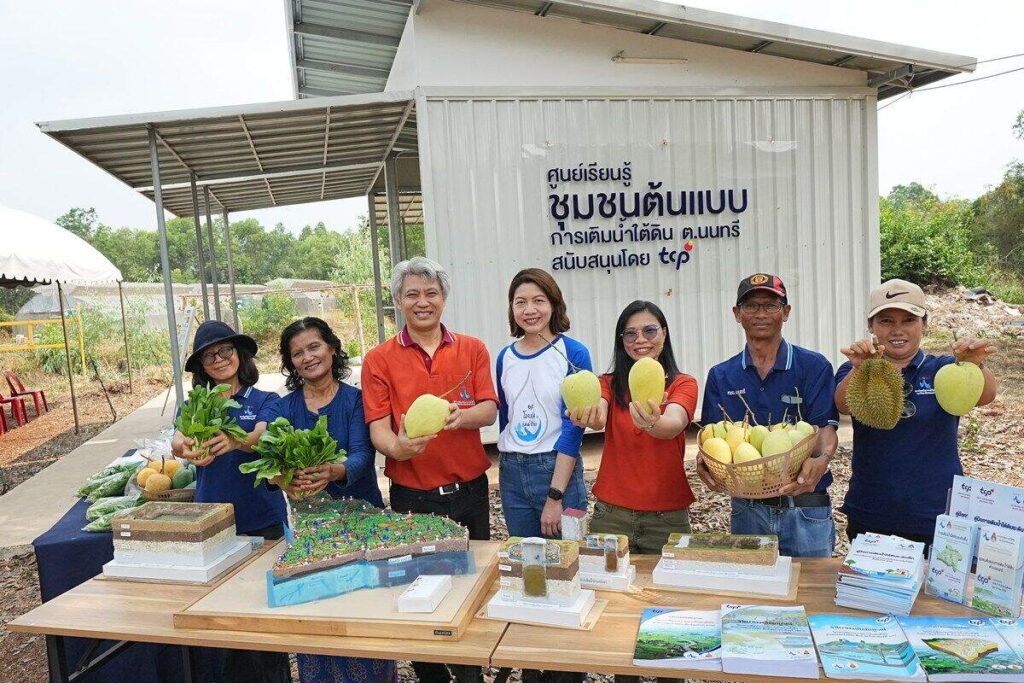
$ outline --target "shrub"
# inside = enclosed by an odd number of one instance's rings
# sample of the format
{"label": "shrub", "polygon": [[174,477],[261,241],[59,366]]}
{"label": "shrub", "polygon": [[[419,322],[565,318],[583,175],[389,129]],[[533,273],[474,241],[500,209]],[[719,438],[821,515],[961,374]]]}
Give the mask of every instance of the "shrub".
{"label": "shrub", "polygon": [[265,295],[258,301],[249,302],[240,306],[239,316],[244,333],[254,338],[263,346],[268,345],[272,347],[276,346],[281,330],[298,317],[298,310],[295,302],[289,295],[269,293]]}

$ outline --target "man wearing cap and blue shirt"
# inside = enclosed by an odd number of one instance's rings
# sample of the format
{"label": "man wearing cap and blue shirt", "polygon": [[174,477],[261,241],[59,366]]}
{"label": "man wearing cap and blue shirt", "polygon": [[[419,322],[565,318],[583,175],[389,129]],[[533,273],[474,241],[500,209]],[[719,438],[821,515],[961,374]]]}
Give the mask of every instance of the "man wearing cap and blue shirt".
{"label": "man wearing cap and blue shirt", "polygon": [[[791,311],[785,286],[778,276],[758,272],[740,281],[733,315],[745,332],[746,346],[739,354],[713,367],[708,374],[702,406],[701,422],[708,424],[730,418],[740,421],[750,407],[758,424],[767,425],[785,420],[796,422],[799,414],[803,420],[819,428],[817,440],[796,481],[781,490],[782,495],[773,498],[753,500],[732,497],[731,532],[739,534],[774,534],[779,536],[780,554],[795,557],[830,557],[835,543],[835,528],[827,489],[833,480],[827,465],[837,446],[838,414],[833,402],[835,385],[831,363],[821,354],[789,343],[782,337],[782,328]],[[714,481],[704,466],[698,465],[698,474],[708,487],[720,492],[725,490]]]}

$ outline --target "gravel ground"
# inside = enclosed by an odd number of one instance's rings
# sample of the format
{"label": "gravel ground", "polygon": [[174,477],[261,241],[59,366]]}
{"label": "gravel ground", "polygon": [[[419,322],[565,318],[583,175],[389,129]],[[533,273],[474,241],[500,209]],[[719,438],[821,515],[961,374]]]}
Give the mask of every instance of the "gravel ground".
{"label": "gravel ground", "polygon": [[[991,405],[973,412],[961,422],[961,456],[967,475],[1018,486],[1024,485],[1019,465],[1019,444],[1024,442],[1024,327],[1020,326],[1021,311],[998,303],[988,306],[965,302],[955,291],[929,295],[929,306],[933,310],[931,334],[926,344],[932,352],[942,353],[956,332],[960,337],[975,333],[994,338],[1001,351],[989,365],[1002,381],[998,399]],[[0,563],[0,670],[8,683],[37,683],[47,679],[45,652],[42,637],[8,633],[5,626],[13,618],[28,611],[39,603],[34,556],[29,554]],[[690,513],[694,531],[728,530],[730,504],[726,496],[708,491],[691,470],[690,482],[697,498]],[[29,457],[49,463],[83,441],[70,438],[67,433],[70,416],[69,406],[62,421],[56,420],[62,435],[44,444],[37,444],[17,454],[15,467]],[[848,447],[841,447],[832,465],[835,481],[830,491],[834,506],[840,506],[848,487],[850,455]],[[497,491],[491,491],[492,535],[496,540],[507,536]],[[98,432],[110,417],[101,395],[95,394],[102,403],[87,410],[95,423],[86,428]],[[845,517],[837,512],[837,554],[844,554],[848,548],[845,536]],[[407,662],[400,665],[400,680],[404,683],[415,681],[415,676]],[[12,461],[4,435],[0,442],[0,465]],[[611,677],[587,676],[590,680],[608,683]],[[128,404],[115,403],[119,412],[130,409]],[[26,428],[37,424],[45,432],[45,417]],[[137,389],[135,396],[139,404],[144,400]],[[515,671],[512,680],[519,681],[519,674]]]}

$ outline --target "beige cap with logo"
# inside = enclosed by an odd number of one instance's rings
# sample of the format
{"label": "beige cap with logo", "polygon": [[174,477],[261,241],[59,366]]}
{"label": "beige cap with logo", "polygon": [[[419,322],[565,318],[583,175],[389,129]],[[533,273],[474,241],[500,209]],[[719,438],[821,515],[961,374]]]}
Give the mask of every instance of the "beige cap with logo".
{"label": "beige cap with logo", "polygon": [[901,279],[892,279],[883,283],[871,292],[869,298],[869,308],[867,318],[871,318],[881,311],[890,308],[894,308],[906,311],[920,317],[927,315],[925,297],[922,289],[917,285]]}

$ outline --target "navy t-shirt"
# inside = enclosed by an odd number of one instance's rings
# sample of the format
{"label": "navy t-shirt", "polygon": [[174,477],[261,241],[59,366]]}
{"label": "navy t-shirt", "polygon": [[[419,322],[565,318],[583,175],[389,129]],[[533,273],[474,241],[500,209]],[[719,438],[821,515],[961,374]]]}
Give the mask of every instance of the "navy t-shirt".
{"label": "navy t-shirt", "polygon": [[[914,534],[933,534],[936,516],[945,512],[948,491],[953,483],[953,476],[964,473],[959,456],[957,438],[959,418],[943,411],[935,398],[934,377],[940,368],[956,361],[953,356],[935,356],[919,351],[912,362],[902,370],[908,404],[895,428],[888,430],[873,429],[853,419],[853,455],[851,480],[842,510],[859,525],[891,532]],[[837,385],[852,371],[851,362],[845,362],[836,373]]]}
{"label": "navy t-shirt", "polygon": [[338,448],[346,450],[346,479],[342,482],[330,482],[325,491],[334,498],[354,497],[364,500],[383,509],[383,500],[378,484],[374,460],[375,452],[370,440],[369,429],[365,423],[361,391],[353,386],[342,383],[334,398],[315,413],[307,409],[302,390],[294,391],[268,405],[260,415],[260,419],[269,423],[278,417],[284,417],[297,429],[312,429],[321,415],[326,415],[328,432],[338,443]]}
{"label": "navy t-shirt", "polygon": [[[265,482],[254,488],[255,474],[242,474],[239,470],[239,465],[260,458],[256,454],[236,449],[220,456],[204,467],[197,467],[196,502],[211,503],[231,503],[234,507],[236,528],[239,533],[249,533],[276,524],[286,524],[287,515],[285,498],[280,490],[273,491],[268,488]],[[241,407],[229,410],[229,415],[247,432],[252,432],[263,409],[279,398],[276,393],[263,391],[249,385],[232,397]]]}
{"label": "navy t-shirt", "polygon": [[[805,421],[818,427],[838,426],[838,413],[834,404],[835,383],[831,363],[821,354],[789,343],[783,340],[779,348],[775,364],[763,381],[746,347],[737,355],[715,366],[709,371],[702,404],[701,423],[710,424],[727,418],[722,412],[722,407],[732,420],[741,420],[746,413],[745,400],[753,412],[757,423],[766,426],[782,421],[784,414],[788,422],[795,423],[799,415]],[[826,492],[833,479],[831,472],[826,472],[815,488],[815,492]]]}

